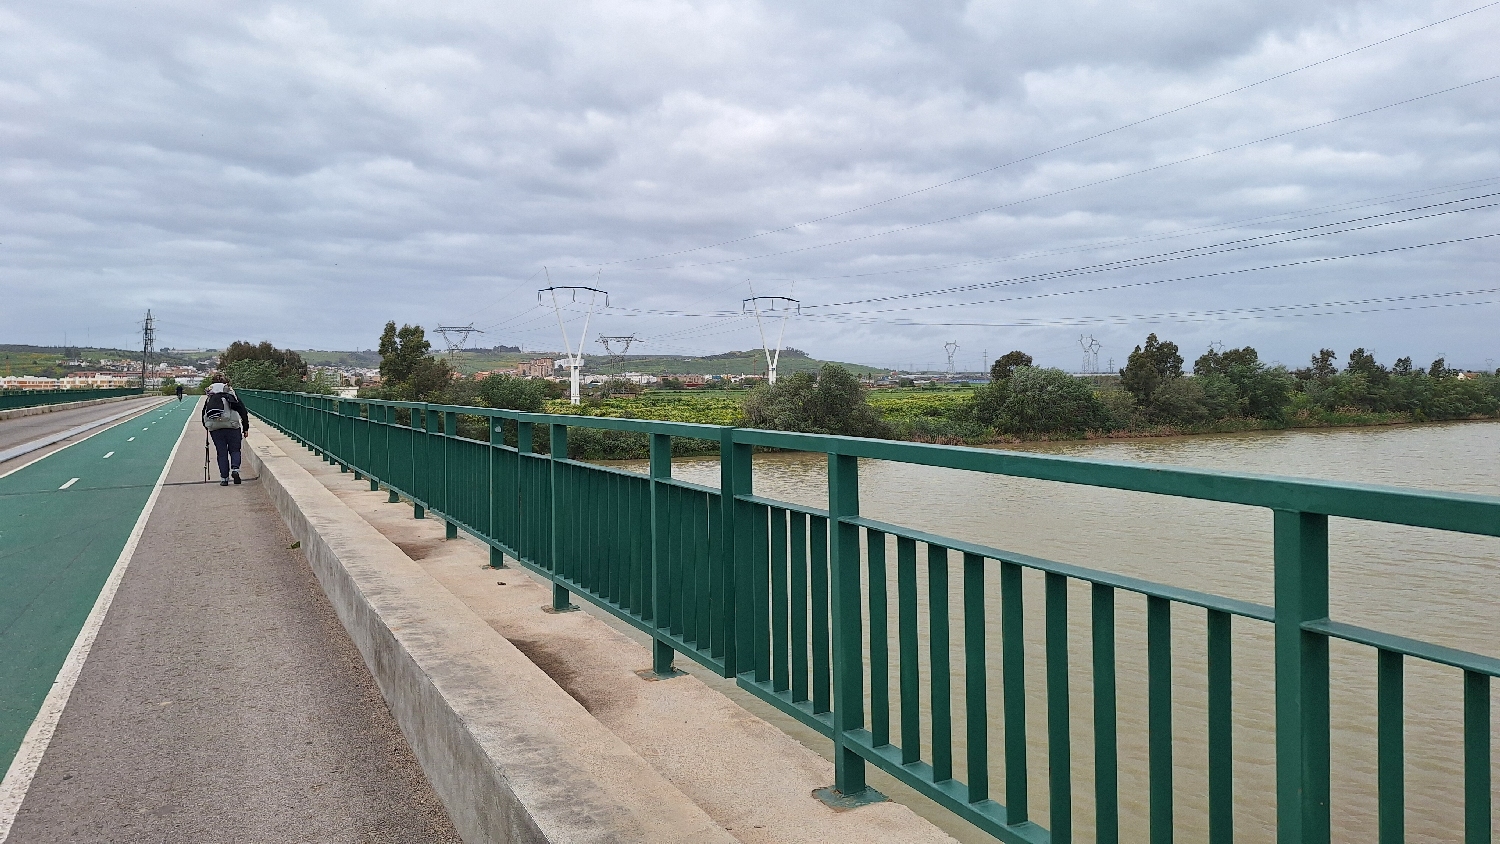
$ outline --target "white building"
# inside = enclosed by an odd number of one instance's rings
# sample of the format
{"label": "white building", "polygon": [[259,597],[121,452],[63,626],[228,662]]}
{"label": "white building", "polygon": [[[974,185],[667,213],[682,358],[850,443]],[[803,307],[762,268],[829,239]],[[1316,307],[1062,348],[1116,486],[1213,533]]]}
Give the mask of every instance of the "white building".
{"label": "white building", "polygon": [[[104,372],[80,372],[64,377],[61,381],[62,389],[109,389],[130,387],[139,385],[139,376],[131,376],[120,373]],[[160,386],[160,378],[156,385]]]}
{"label": "white building", "polygon": [[7,376],[0,378],[0,389],[9,390],[57,390],[62,388],[58,379],[35,376]]}

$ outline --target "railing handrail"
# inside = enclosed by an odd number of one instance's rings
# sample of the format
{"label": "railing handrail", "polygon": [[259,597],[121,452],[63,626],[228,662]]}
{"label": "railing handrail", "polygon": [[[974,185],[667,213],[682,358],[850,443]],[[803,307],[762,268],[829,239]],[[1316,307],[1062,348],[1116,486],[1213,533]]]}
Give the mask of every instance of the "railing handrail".
{"label": "railing handrail", "polygon": [[736,426],[528,412],[503,409],[289,393],[298,397],[504,419],[538,424],[669,435],[717,442],[727,429],[736,443],[795,451],[808,451],[1120,490],[1371,521],[1481,535],[1500,536],[1500,497],[1465,493],[1143,463],[1098,460],[995,449],[768,430]]}
{"label": "railing handrail", "polygon": [[[1490,841],[1491,678],[1500,676],[1500,660],[1330,619],[1328,563],[1329,516],[1500,537],[1500,497],[983,449],[713,425],[245,390],[253,411],[331,461],[411,499],[417,518],[429,507],[443,514],[450,538],[462,527],[490,545],[492,566],[509,556],[552,582],[554,611],[566,611],[575,593],[651,636],[655,671],[665,674],[681,652],[834,742],[835,790],[856,801],[866,794],[865,766],[873,764],[981,830],[1012,844],[1069,843],[1073,824],[1070,692],[1068,599],[1070,582],[1090,584],[1096,838],[1120,840],[1115,592],[1145,595],[1148,821],[1151,842],[1171,841],[1173,823],[1172,604],[1206,611],[1208,842],[1230,842],[1234,824],[1233,622],[1269,623],[1273,634],[1277,838],[1287,844],[1327,844],[1330,838],[1330,641],[1374,647],[1378,655],[1378,821],[1381,841],[1399,841],[1404,832],[1403,658],[1413,658],[1462,671],[1464,827],[1468,844]],[[1237,600],[985,546],[866,518],[859,507],[860,457],[1271,509],[1273,606]],[[1042,577],[1049,830],[1030,820],[1022,571]],[[755,447],[818,452],[828,455],[827,510],[758,496],[751,483]],[[648,475],[567,458],[570,427],[646,434],[650,456]],[[672,479],[671,437],[718,441],[719,488]],[[1004,801],[991,797],[988,725],[992,710],[1004,716]],[[966,783],[955,778],[953,706],[965,708]],[[459,436],[459,416],[485,417],[488,441]],[[888,544],[895,546],[895,627],[888,611]],[[962,650],[963,694],[954,696],[952,650]],[[917,570],[927,571],[926,620],[918,615]],[[536,454],[532,437],[538,424],[549,428],[549,450]],[[986,686],[992,672],[1003,677],[1001,701],[990,703]],[[953,641],[953,594],[958,595],[960,641]],[[925,665],[918,642],[924,625],[929,639]],[[998,620],[986,602],[998,586]],[[949,587],[955,561],[962,580]]]}

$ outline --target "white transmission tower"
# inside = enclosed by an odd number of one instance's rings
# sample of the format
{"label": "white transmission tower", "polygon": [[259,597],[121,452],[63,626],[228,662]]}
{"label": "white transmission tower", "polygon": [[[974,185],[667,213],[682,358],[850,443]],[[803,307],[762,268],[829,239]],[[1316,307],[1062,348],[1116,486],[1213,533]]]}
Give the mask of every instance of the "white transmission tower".
{"label": "white transmission tower", "polygon": [[[775,385],[777,377],[777,367],[787,320],[793,315],[800,315],[800,301],[791,298],[780,296],[753,296],[742,300],[742,311],[753,311],[762,340],[767,364],[768,382]],[[774,353],[767,340],[763,316],[767,319],[781,318]]]}
{"label": "white transmission tower", "polygon": [[[597,288],[581,286],[552,286],[538,291],[538,304],[543,304],[543,294],[550,294],[561,332],[570,373],[571,388],[570,393],[571,404],[576,405],[581,404],[580,371],[583,364],[582,353],[590,320],[600,297],[604,298],[604,307],[608,307],[608,292]],[[582,332],[579,338],[576,353],[570,342],[562,315],[562,305],[557,298],[560,291],[570,294],[572,302],[577,303],[579,292],[589,293],[588,306]]]}
{"label": "white transmission tower", "polygon": [[956,375],[955,370],[954,359],[956,354],[960,347],[959,343],[955,341],[945,342],[945,350],[947,358],[947,374],[950,378]]}

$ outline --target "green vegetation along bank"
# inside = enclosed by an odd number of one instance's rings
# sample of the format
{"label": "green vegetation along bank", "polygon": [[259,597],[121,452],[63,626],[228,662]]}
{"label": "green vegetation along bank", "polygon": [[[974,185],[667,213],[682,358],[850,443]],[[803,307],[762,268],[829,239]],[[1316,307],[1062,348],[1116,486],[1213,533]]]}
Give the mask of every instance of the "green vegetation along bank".
{"label": "green vegetation along bank", "polygon": [[[1265,364],[1253,347],[1204,351],[1188,369],[1177,345],[1152,334],[1136,347],[1117,376],[1081,378],[1057,369],[1035,366],[1032,357],[1017,349],[993,361],[990,383],[976,388],[929,385],[923,388],[867,389],[851,369],[831,362],[787,373],[776,384],[744,389],[651,389],[616,379],[590,388],[580,405],[569,404],[559,382],[506,376],[463,378],[445,359],[435,356],[422,328],[388,323],[379,341],[381,385],[360,390],[363,397],[566,414],[662,420],[956,444],[979,444],[1036,440],[1156,436],[1288,428],[1387,424],[1500,417],[1500,378],[1495,373],[1452,370],[1442,358],[1422,367],[1403,357],[1386,366],[1361,347],[1350,352],[1341,366],[1338,353],[1323,348],[1300,370]],[[220,361],[238,387],[329,393],[332,387],[308,376],[309,368],[299,354],[262,344],[235,343]],[[571,454],[582,459],[639,458],[648,453],[644,435],[577,428],[568,441]],[[480,417],[459,416],[460,432],[475,439],[488,437]],[[713,451],[717,443],[673,440],[680,455]]]}

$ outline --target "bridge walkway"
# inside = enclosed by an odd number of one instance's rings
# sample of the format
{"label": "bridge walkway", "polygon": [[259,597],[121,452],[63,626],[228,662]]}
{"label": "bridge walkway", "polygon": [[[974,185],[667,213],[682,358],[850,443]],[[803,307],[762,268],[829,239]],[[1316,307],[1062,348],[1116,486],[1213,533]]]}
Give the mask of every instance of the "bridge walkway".
{"label": "bridge walkway", "polygon": [[372,680],[263,489],[252,476],[242,486],[203,485],[202,429],[187,423],[151,514],[83,668],[25,791],[7,838],[0,805],[0,839],[9,844],[64,842],[450,842],[459,838],[419,768]]}

